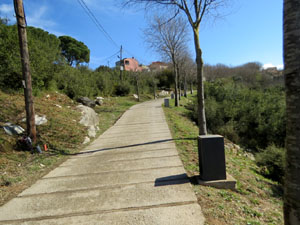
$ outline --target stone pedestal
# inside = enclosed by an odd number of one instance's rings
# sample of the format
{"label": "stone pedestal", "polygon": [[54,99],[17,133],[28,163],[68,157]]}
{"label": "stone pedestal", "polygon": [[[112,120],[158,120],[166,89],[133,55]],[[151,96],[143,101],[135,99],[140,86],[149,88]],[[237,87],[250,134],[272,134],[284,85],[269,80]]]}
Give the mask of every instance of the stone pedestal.
{"label": "stone pedestal", "polygon": [[219,135],[200,135],[198,138],[198,145],[199,161],[200,179],[204,181],[222,180],[226,180],[226,168],[225,159],[224,142],[224,138]]}
{"label": "stone pedestal", "polygon": [[169,99],[164,99],[164,105],[165,107],[169,107]]}

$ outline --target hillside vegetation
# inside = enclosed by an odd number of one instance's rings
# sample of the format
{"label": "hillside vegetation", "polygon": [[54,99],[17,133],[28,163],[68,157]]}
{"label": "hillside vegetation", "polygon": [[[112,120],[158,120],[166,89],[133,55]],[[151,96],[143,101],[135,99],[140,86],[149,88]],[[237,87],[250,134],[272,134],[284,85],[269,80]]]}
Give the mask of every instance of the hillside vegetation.
{"label": "hillside vegetation", "polygon": [[190,105],[194,97],[190,95],[188,99],[183,98],[181,102],[181,107],[173,107],[174,101],[171,102],[172,107],[168,108],[164,108],[167,119],[170,129],[186,171],[190,178],[199,203],[206,219],[206,224],[221,225],[225,225],[229,224],[236,225],[245,225],[243,224],[254,225],[263,224],[274,225],[283,224],[282,205],[282,192],[281,185],[277,182],[262,176],[260,172],[261,168],[253,160],[253,156],[244,149],[234,144],[225,138],[226,164],[227,172],[233,176],[237,181],[237,190],[235,191],[218,189],[204,186],[196,185],[195,176],[199,175],[198,153],[197,142],[198,128],[195,123],[190,118],[191,114]]}

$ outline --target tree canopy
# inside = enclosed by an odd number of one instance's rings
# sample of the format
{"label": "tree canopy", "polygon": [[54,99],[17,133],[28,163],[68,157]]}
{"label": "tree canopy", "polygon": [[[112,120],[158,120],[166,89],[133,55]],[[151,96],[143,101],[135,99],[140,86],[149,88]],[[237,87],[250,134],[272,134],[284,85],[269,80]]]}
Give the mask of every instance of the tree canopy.
{"label": "tree canopy", "polygon": [[88,63],[90,59],[90,51],[86,45],[82,42],[78,41],[75,39],[69,36],[60,36],[59,38],[61,42],[60,46],[62,51],[62,54],[70,65],[72,66],[75,62],[75,65],[77,65],[84,62]]}
{"label": "tree canopy", "polygon": [[[33,87],[38,88],[47,88],[52,77],[55,64],[59,59],[60,55],[59,41],[57,37],[41,29],[32,27],[28,27],[28,41],[30,56],[30,65],[33,84]],[[17,89],[22,87],[22,75],[20,61],[20,56],[18,38],[17,29],[16,25],[10,25],[0,24],[0,88],[10,89]]]}

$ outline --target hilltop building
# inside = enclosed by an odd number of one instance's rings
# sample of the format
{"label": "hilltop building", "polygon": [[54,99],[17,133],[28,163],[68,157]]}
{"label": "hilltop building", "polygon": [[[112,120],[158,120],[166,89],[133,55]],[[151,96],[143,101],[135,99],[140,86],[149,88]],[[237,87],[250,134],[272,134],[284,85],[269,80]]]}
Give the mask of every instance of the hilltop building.
{"label": "hilltop building", "polygon": [[123,70],[127,71],[140,72],[144,69],[139,65],[139,64],[137,60],[133,57],[131,58],[125,58],[120,61],[118,61],[116,62],[116,66],[119,67],[120,65],[123,66]]}
{"label": "hilltop building", "polygon": [[150,70],[153,71],[158,71],[163,70],[168,68],[168,64],[163,62],[157,61],[156,62],[152,62],[149,66]]}

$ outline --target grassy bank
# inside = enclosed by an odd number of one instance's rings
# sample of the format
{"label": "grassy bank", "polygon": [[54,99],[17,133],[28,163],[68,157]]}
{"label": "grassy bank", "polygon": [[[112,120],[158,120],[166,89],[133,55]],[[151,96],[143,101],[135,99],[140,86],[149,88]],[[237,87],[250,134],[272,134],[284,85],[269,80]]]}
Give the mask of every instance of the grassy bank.
{"label": "grassy bank", "polygon": [[189,118],[190,112],[184,106],[191,100],[183,98],[181,102],[182,106],[177,108],[174,107],[174,103],[171,101],[171,108],[164,108],[168,123],[170,129],[186,171],[193,184],[193,188],[206,219],[206,224],[212,225],[227,224],[250,224],[248,225],[257,224],[283,224],[282,205],[282,191],[280,186],[275,182],[265,178],[258,173],[258,168],[251,155],[248,154],[228,140],[225,140],[226,162],[227,172],[233,176],[237,181],[237,191],[214,189],[216,188],[195,185],[195,176],[199,175],[198,154],[196,136],[197,138],[198,128]]}
{"label": "grassy bank", "polygon": [[[76,152],[82,148],[82,144],[87,133],[87,128],[79,124],[81,113],[75,109],[77,104],[65,95],[54,92],[41,94],[34,99],[36,112],[39,116],[46,115],[48,122],[43,125],[37,126],[38,138],[38,145],[48,144],[49,151],[38,154],[33,154],[27,151],[21,151],[16,147],[18,136],[8,136],[1,127],[0,131],[0,205],[2,205],[10,199],[32,184],[38,179],[57,166],[67,158],[68,154]],[[138,102],[132,97],[111,97],[105,98],[103,106],[98,106],[94,109],[99,115],[100,118],[98,136],[102,133],[116,122],[116,120],[129,108]],[[24,98],[22,94],[7,94],[0,91],[0,126],[7,122],[19,125],[25,128],[26,124],[21,120],[25,117],[24,104]],[[142,100],[150,99],[146,96]]]}

